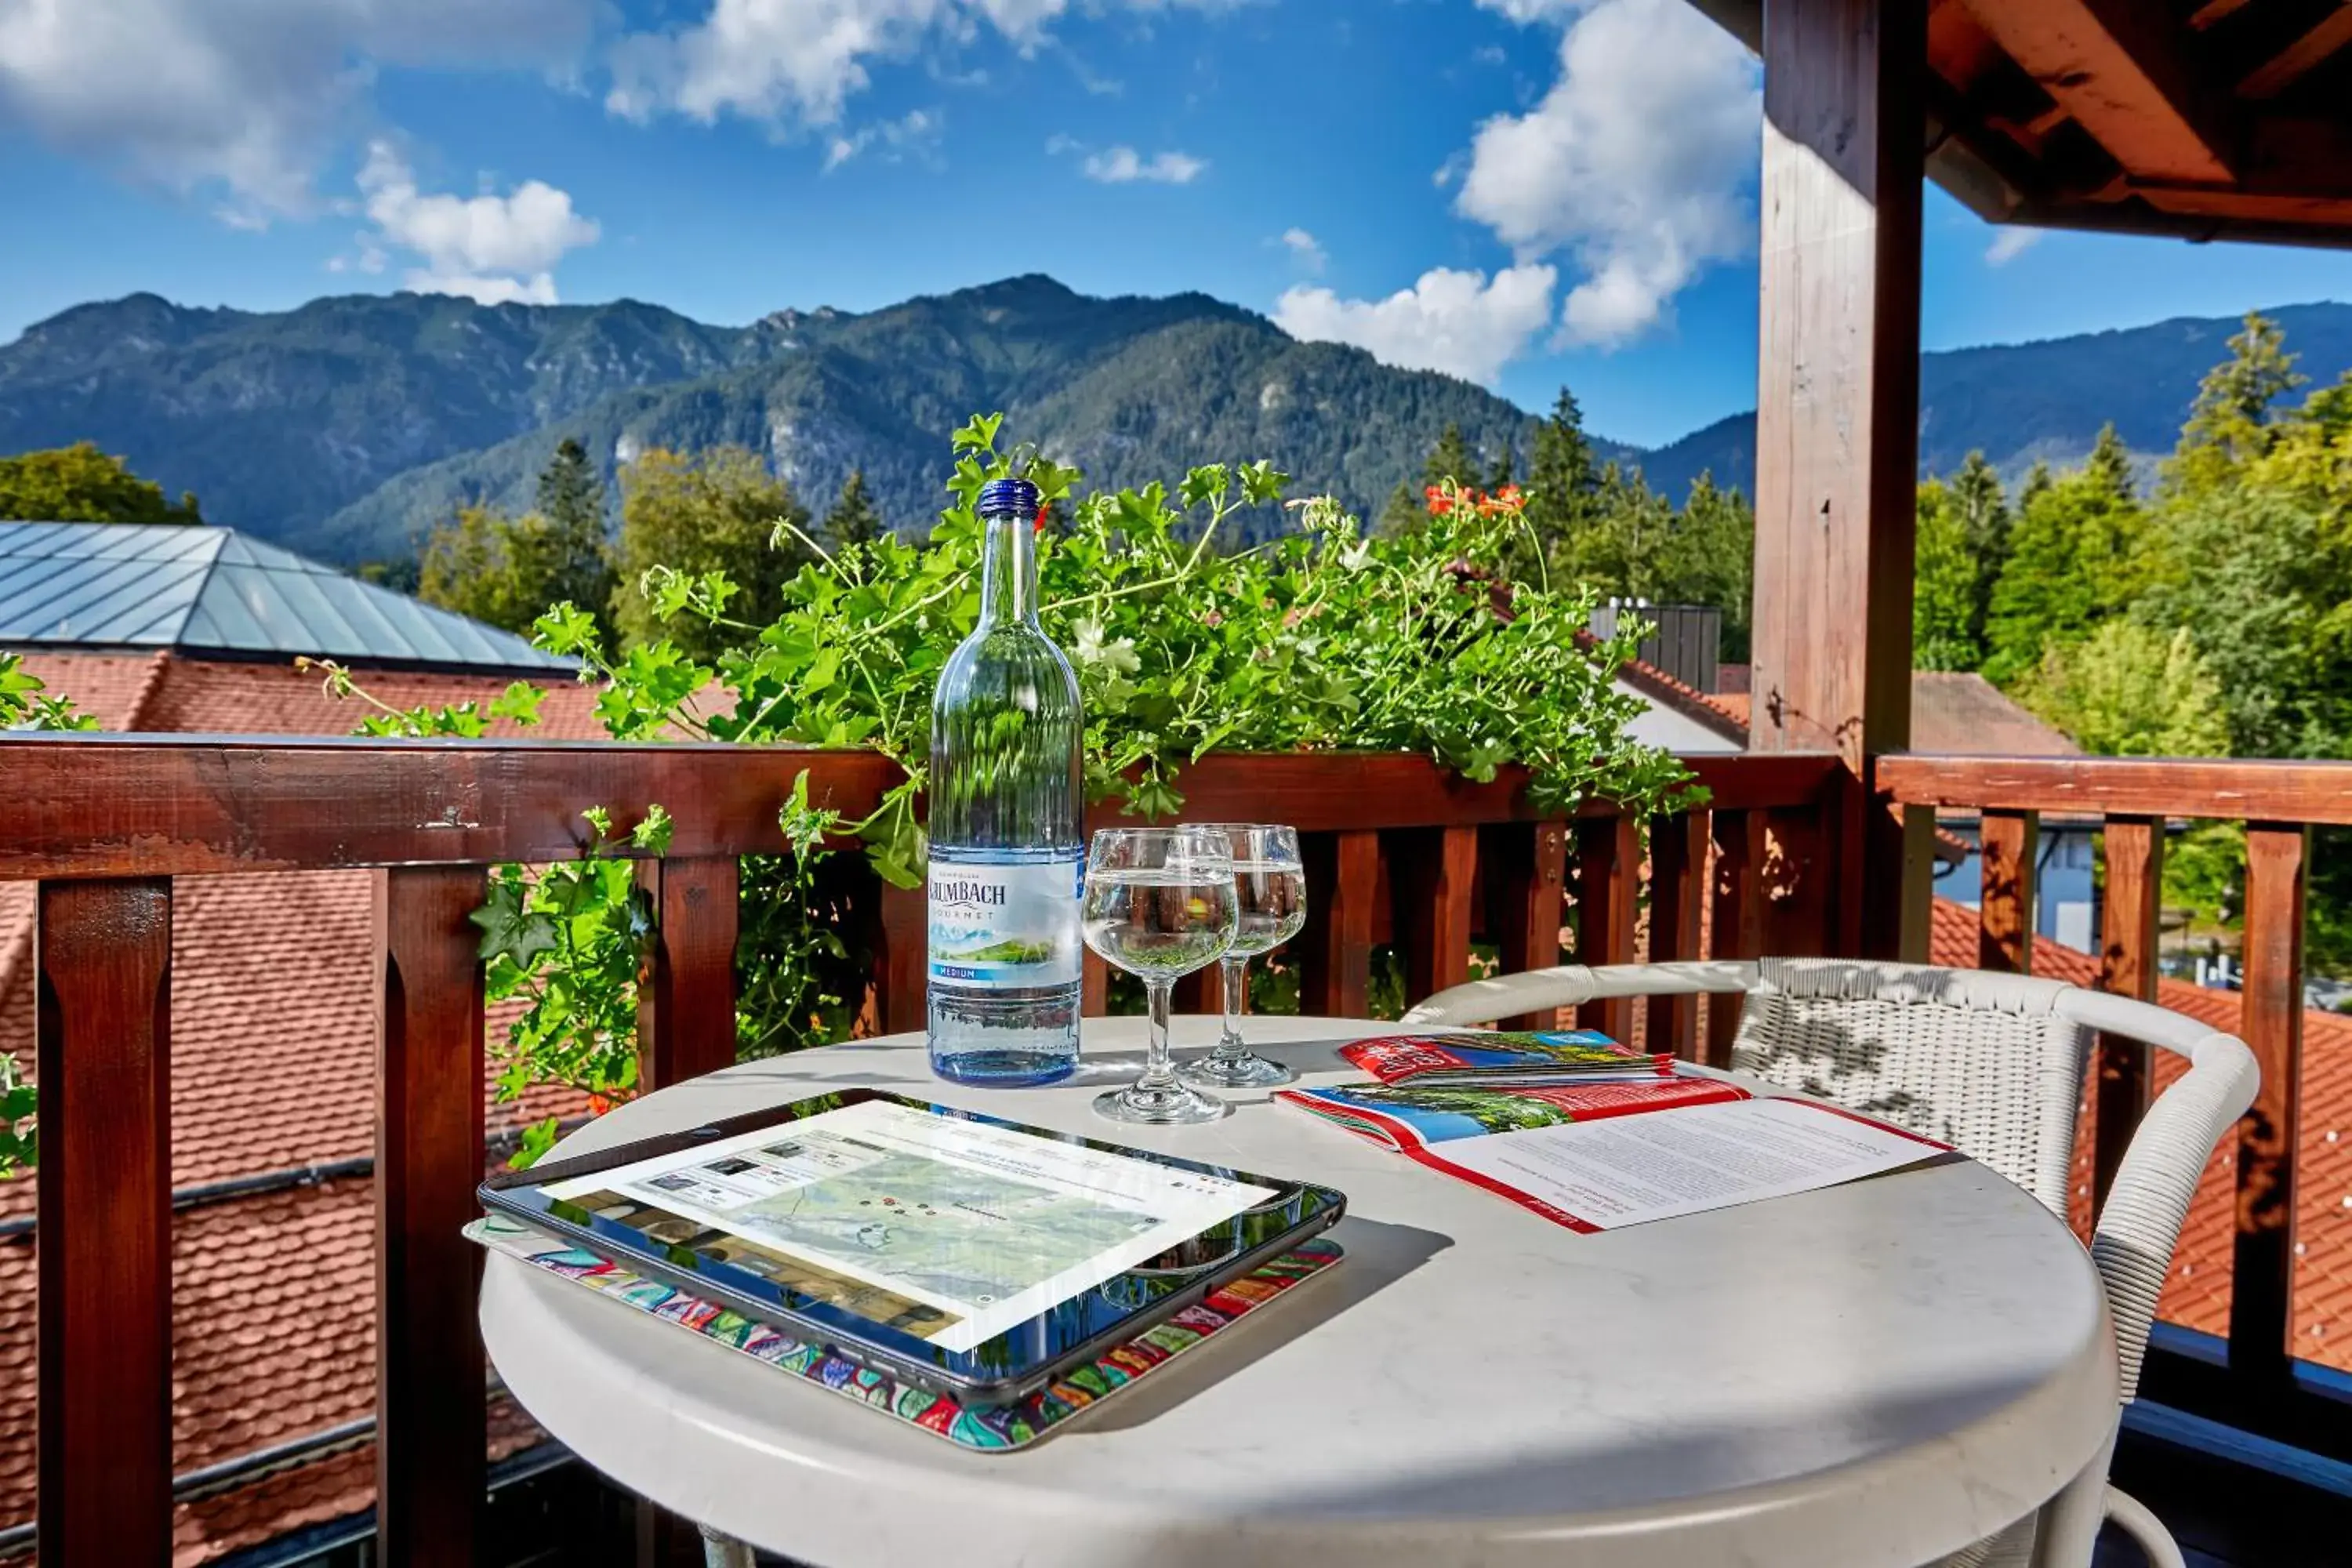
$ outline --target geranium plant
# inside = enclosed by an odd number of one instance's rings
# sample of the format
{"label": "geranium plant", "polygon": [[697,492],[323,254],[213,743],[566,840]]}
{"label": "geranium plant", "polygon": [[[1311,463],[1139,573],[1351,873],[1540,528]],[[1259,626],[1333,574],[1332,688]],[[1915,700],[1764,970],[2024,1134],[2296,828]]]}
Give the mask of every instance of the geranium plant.
{"label": "geranium plant", "polygon": [[[1147,818],[1181,811],[1182,765],[1211,752],[1409,751],[1483,782],[1513,763],[1528,767],[1534,801],[1559,811],[1602,793],[1642,813],[1662,803],[1685,777],[1674,757],[1627,735],[1641,705],[1613,684],[1639,628],[1597,641],[1587,631],[1592,595],[1508,581],[1503,565],[1524,531],[1519,493],[1433,490],[1427,526],[1393,538],[1373,538],[1328,498],[1288,502],[1283,529],[1258,543],[1236,537],[1243,521],[1281,506],[1286,477],[1265,463],[1198,467],[1176,485],[1077,495],[1076,470],[1000,446],[1001,416],[985,416],[955,434],[950,502],[927,542],[887,537],[824,552],[788,585],[782,614],[764,626],[730,618],[736,588],[719,574],[646,573],[643,591],[663,617],[691,617],[730,634],[731,650],[705,666],[666,641],[612,650],[583,609],[559,605],[537,623],[541,646],[580,660],[607,731],[622,741],[676,738],[879,750],[906,774],[868,817],[847,824],[810,806],[803,789],[783,808],[791,856],[746,860],[739,960],[739,1036],[747,1052],[769,1052],[845,1035],[862,994],[867,967],[844,920],[857,873],[822,847],[825,837],[856,834],[875,873],[903,888],[921,885],[927,849],[916,803],[927,779],[931,694],[940,666],[977,617],[982,532],[972,508],[985,481],[1018,471],[1045,496],[1038,551],[1042,621],[1077,668],[1087,717],[1085,758],[1089,794]],[[622,961],[646,927],[642,896],[607,861],[601,823],[583,860],[531,875],[500,872],[482,916],[491,996],[524,995],[530,1006],[508,1040],[507,1088],[561,1081],[599,1095],[626,1094],[635,1083],[633,965]],[[377,732],[478,732],[482,713],[373,714]],[[532,704],[517,691],[499,710],[526,720]]]}

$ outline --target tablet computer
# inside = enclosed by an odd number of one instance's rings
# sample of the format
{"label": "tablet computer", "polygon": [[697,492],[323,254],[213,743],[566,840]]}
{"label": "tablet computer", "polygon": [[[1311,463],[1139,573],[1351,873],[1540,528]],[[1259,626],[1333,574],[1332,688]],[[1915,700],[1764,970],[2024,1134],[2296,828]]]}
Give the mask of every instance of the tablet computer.
{"label": "tablet computer", "polygon": [[822,1341],[922,1387],[982,1405],[1017,1401],[1338,1222],[1346,1202],[1335,1190],[1179,1159],[875,1090],[854,1089],[584,1156],[498,1174],[480,1187],[482,1204],[744,1314]]}

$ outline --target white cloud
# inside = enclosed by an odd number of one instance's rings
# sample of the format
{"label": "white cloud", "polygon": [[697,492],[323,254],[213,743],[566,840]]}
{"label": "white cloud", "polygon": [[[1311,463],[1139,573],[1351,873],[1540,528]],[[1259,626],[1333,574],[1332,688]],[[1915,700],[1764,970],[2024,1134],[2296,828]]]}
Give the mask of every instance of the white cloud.
{"label": "white cloud", "polygon": [[1296,262],[1309,273],[1321,274],[1328,261],[1327,252],[1314,236],[1302,228],[1294,226],[1286,230],[1279,237],[1282,244],[1287,247]]}
{"label": "white cloud", "polygon": [[1561,41],[1561,74],[1544,100],[1525,115],[1496,115],[1477,131],[1455,204],[1458,213],[1487,225],[1522,260],[1565,254],[1583,271],[1562,307],[1561,337],[1566,342],[1614,346],[1638,336],[1665,316],[1674,296],[1710,264],[1745,255],[1755,243],[1755,218],[1748,192],[1758,164],[1760,103],[1756,68],[1742,47],[1683,0],[1481,1],[1516,20],[1570,19]]}
{"label": "white cloud", "polygon": [[1122,145],[1086,156],[1081,172],[1089,179],[1107,184],[1122,184],[1140,181],[1181,184],[1189,184],[1208,168],[1205,161],[1177,151],[1163,151],[1146,160],[1132,147]]}
{"label": "white cloud", "polygon": [[1556,268],[1545,264],[1525,264],[1502,270],[1489,281],[1482,272],[1436,268],[1423,274],[1412,288],[1377,301],[1342,300],[1328,288],[1296,286],[1276,301],[1273,319],[1288,333],[1303,340],[1340,342],[1364,348],[1386,364],[1440,371],[1483,384],[1493,384],[1505,364],[1518,355],[1550,320]]}
{"label": "white cloud", "polygon": [[387,249],[413,252],[423,263],[404,274],[404,285],[417,291],[460,294],[488,304],[513,301],[546,305],[557,300],[552,269],[571,249],[594,243],[601,232],[598,224],[575,213],[569,194],[536,180],[527,181],[506,196],[487,193],[469,197],[420,192],[413,171],[390,143],[373,142],[358,179],[365,213],[374,225],[358,264],[363,271],[381,268]]}
{"label": "white cloud", "polygon": [[560,69],[584,47],[600,0],[0,0],[0,124],[20,124],[58,148],[175,192],[216,196],[224,216],[249,225],[317,210],[313,181],[336,149],[372,120],[369,91],[376,67],[387,65]]}
{"label": "white cloud", "polygon": [[[605,102],[614,112],[642,121],[667,110],[709,123],[727,112],[767,122],[782,131],[837,124],[848,100],[869,85],[868,62],[908,58],[934,38],[966,41],[984,24],[1026,54],[1049,42],[1048,26],[1081,5],[1082,0],[711,0],[704,19],[679,29],[633,34],[618,41],[611,54],[613,82]],[[1238,0],[1083,0],[1089,13],[1111,5],[1145,12],[1176,5],[1222,10]]]}
{"label": "white cloud", "polygon": [[2006,226],[2000,229],[1987,248],[1985,258],[1988,265],[1994,267],[2004,266],[2032,247],[2042,237],[2042,231],[2028,227]]}
{"label": "white cloud", "polygon": [[943,117],[937,111],[918,109],[897,120],[870,124],[853,132],[834,135],[828,142],[824,169],[827,174],[877,145],[885,161],[895,162],[911,153],[920,154],[934,149],[940,138]]}

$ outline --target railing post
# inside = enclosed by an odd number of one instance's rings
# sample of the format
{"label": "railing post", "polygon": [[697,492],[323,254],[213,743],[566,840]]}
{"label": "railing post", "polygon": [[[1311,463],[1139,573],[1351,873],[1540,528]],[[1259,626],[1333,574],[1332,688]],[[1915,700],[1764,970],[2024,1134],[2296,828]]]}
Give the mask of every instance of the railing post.
{"label": "railing post", "polygon": [[37,1072],[40,1094],[40,1162],[37,1184],[37,1524],[39,1558],[51,1568],[166,1563],[172,1556],[172,1281],[169,1125],[169,996],[172,946],[172,886],[162,879],[39,883],[37,897]]}
{"label": "railing post", "polygon": [[654,905],[655,930],[641,967],[638,994],[639,1087],[649,1091],[732,1065],[737,1047],[735,955],[738,936],[740,866],[732,857],[698,857],[638,862],[636,878]]}
{"label": "railing post", "polygon": [[2035,813],[1989,809],[1982,813],[1979,834],[1981,876],[1979,969],[2017,973],[2030,973],[2034,928],[2034,881],[2038,847],[2038,817]]}
{"label": "railing post", "polygon": [[[1560,937],[1564,914],[1567,828],[1561,821],[1494,825],[1481,830],[1478,855],[1485,879],[1489,918],[1504,973],[1523,973],[1558,965],[1561,961]],[[1510,1029],[1547,1029],[1558,1026],[1558,1009],[1546,1009],[1502,1020],[1499,1026]]]}
{"label": "railing post", "polygon": [[2303,945],[2309,829],[2296,825],[2249,823],[2241,1034],[2255,1056],[2262,1079],[2254,1100],[2240,1124],[2236,1151],[2236,1227],[2230,1321],[2230,1352],[2231,1370],[2274,1387],[2286,1382],[2292,1331],[2296,1140],[2303,1029]]}
{"label": "railing post", "polygon": [[[2116,816],[2105,819],[2104,833],[2105,875],[2099,985],[2106,993],[2153,1003],[2157,994],[2158,931],[2165,825],[2160,818]],[[2102,1034],[2096,1042],[2095,1064],[2094,1212],[2104,1205],[2117,1169],[2149,1101],[2149,1047],[2126,1037]]]}
{"label": "railing post", "polygon": [[[1580,821],[1577,830],[1578,963],[1589,966],[1630,963],[1633,959],[1640,840],[1638,823],[1620,815]],[[1621,1042],[1631,1040],[1633,1002],[1627,996],[1583,1003],[1578,1009],[1577,1026],[1597,1030]]]}
{"label": "railing post", "polygon": [[484,1350],[477,1321],[481,1254],[459,1231],[479,1212],[474,1196],[485,1167],[484,994],[478,931],[467,918],[484,900],[486,878],[480,867],[438,866],[388,869],[374,874],[373,917],[377,958],[381,1106],[377,1146],[378,1562],[397,1568],[425,1568],[471,1562],[486,1482],[487,1394]]}
{"label": "railing post", "polygon": [[1476,867],[1477,834],[1474,826],[1449,826],[1433,829],[1410,829],[1389,833],[1396,942],[1403,962],[1407,1006],[1467,980],[1469,973],[1473,882]]}
{"label": "railing post", "polygon": [[[1649,962],[1655,963],[1700,959],[1706,894],[1706,879],[1711,828],[1711,815],[1703,808],[1654,820],[1649,834],[1650,893]],[[1697,1058],[1697,996],[1664,994],[1647,999],[1646,1046],[1649,1050],[1670,1049],[1685,1060]]]}
{"label": "railing post", "polygon": [[1763,950],[1774,956],[1822,956],[1832,945],[1831,883],[1841,832],[1835,805],[1776,809],[1764,814],[1768,849],[1762,911],[1765,927]]}
{"label": "railing post", "polygon": [[[1763,824],[1758,812],[1714,813],[1716,867],[1712,896],[1710,958],[1750,959],[1760,955],[1762,940],[1761,879]],[[1707,998],[1706,1065],[1728,1067],[1743,1004],[1738,997],[1717,994]]]}
{"label": "railing post", "polygon": [[887,1034],[916,1031],[927,1028],[929,896],[927,888],[902,889],[876,879],[877,903],[873,933],[877,964],[874,1005],[877,1033]]}
{"label": "railing post", "polygon": [[1307,885],[1307,920],[1295,948],[1302,971],[1302,1013],[1360,1019],[1367,1012],[1374,910],[1380,868],[1380,836],[1372,829],[1307,835],[1301,844]]}

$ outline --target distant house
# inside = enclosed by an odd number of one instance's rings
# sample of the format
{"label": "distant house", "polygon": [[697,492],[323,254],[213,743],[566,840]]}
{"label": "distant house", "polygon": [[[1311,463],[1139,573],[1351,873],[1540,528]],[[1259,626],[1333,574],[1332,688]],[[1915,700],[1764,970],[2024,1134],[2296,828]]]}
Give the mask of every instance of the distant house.
{"label": "distant house", "polygon": [[[2077,755],[2081,748],[1973,673],[1915,671],[1912,677],[1912,751],[1949,754],[2039,756]],[[2097,923],[2094,863],[2097,819],[2043,816],[2041,822],[2037,865],[2035,928],[2037,934],[2081,951],[2093,949]],[[1979,817],[1972,811],[1939,812],[1936,895],[1973,910],[1980,900]],[[1747,668],[1726,666],[1725,672],[1738,687],[1705,700],[1736,717],[1744,733],[1749,717]]]}
{"label": "distant house", "polygon": [[[172,1015],[175,1469],[206,1475],[184,1489],[175,1522],[175,1562],[198,1564],[280,1537],[324,1539],[373,1507],[373,1193],[375,1062],[371,872],[362,870],[185,878],[174,891]],[[371,693],[397,707],[490,700],[519,676],[547,685],[540,736],[590,739],[603,734],[572,668],[511,635],[350,577],[226,528],[0,522],[0,647],[109,731],[348,735],[364,710],[291,667],[296,655],[331,658],[358,672]],[[35,1177],[0,1184],[0,1562],[29,1542],[35,1479]],[[0,884],[0,1050],[32,1065],[32,883]],[[509,1136],[520,1121],[582,1111],[579,1096],[544,1091],[491,1110],[491,1128]],[[516,1456],[537,1442],[527,1418],[504,1403],[492,1411],[495,1454]]]}

